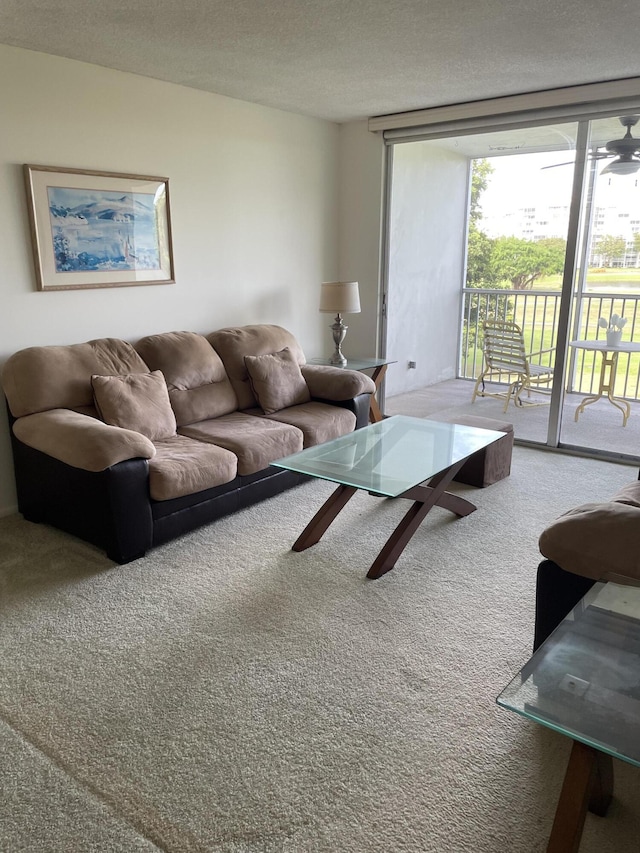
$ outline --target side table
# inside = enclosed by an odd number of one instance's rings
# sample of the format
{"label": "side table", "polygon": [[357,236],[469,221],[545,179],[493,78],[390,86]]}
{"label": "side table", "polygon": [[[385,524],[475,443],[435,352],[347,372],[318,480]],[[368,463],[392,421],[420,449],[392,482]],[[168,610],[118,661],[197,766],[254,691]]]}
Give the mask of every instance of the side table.
{"label": "side table", "polygon": [[640,353],[640,343],[628,342],[622,342],[616,346],[608,345],[605,340],[576,340],[569,343],[571,347],[588,351],[600,352],[602,356],[598,392],[585,397],[576,410],[574,419],[577,423],[580,412],[584,412],[585,407],[597,401],[606,393],[606,399],[623,413],[623,427],[626,426],[631,410],[629,402],[621,398],[616,398],[614,394],[615,380],[619,353]]}
{"label": "side table", "polygon": [[547,853],[578,853],[587,810],[601,816],[605,815],[613,794],[613,756],[640,767],[640,587],[599,582],[595,584],[539,648],[521,671],[497,698],[498,705],[565,735],[574,741],[547,848]]}
{"label": "side table", "polygon": [[[348,359],[346,364],[342,365],[334,365],[329,358],[313,358],[309,360],[309,364],[327,365],[364,372],[372,369],[371,377],[376,387],[376,392],[379,390],[385,375],[388,365],[396,363],[394,360],[383,358],[352,358]],[[385,416],[381,412],[380,407],[375,395],[372,394],[370,404],[370,423],[377,423],[383,420]]]}

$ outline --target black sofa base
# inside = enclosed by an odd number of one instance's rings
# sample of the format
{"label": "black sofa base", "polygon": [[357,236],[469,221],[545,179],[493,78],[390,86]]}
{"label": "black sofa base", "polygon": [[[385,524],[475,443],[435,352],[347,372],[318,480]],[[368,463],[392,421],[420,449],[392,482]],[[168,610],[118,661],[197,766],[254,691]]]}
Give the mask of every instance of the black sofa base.
{"label": "black sofa base", "polygon": [[145,459],[127,460],[100,472],[90,472],[70,466],[23,444],[13,437],[14,462],[21,475],[18,479],[18,508],[26,520],[37,523],[46,523],[101,548],[113,562],[124,564],[144,556],[147,551],[196,528],[305,482],[309,477],[272,467],[249,477],[237,477],[229,483],[188,496],[167,501],[149,500],[148,465]]}
{"label": "black sofa base", "polygon": [[213,489],[190,496],[191,505],[173,510],[165,504],[176,503],[169,501],[151,503],[154,516],[152,546],[161,545],[187,532],[238,510],[245,508],[307,481],[308,477],[296,473],[270,467],[261,473],[259,478],[239,477],[219,490]]}
{"label": "black sofa base", "polygon": [[549,560],[544,560],[538,567],[536,586],[536,602],[534,652],[542,644],[564,618],[597,581],[564,570],[555,563]]}

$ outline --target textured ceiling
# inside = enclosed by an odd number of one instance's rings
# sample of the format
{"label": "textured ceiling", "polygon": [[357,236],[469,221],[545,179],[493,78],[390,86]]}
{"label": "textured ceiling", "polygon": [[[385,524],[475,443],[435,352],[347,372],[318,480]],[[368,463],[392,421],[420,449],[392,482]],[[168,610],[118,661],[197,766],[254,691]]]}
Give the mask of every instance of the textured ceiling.
{"label": "textured ceiling", "polygon": [[638,0],[427,0],[128,0],[2,0],[0,7],[0,43],[76,59],[290,111],[340,122],[376,115],[584,83],[640,76],[640,52],[637,48],[640,14]]}

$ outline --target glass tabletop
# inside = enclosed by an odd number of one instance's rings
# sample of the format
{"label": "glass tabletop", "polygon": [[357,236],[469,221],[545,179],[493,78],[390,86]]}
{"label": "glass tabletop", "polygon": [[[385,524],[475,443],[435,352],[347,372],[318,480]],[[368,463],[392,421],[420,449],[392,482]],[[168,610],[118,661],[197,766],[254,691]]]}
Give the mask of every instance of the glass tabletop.
{"label": "glass tabletop", "polygon": [[385,358],[348,358],[345,364],[332,364],[331,358],[311,358],[308,363],[328,366],[332,366],[359,371],[380,367],[387,365],[396,363],[395,361]]}
{"label": "glass tabletop", "polygon": [[275,466],[391,497],[395,497],[505,436],[503,432],[398,415],[368,426],[326,443],[306,449],[272,463]]}
{"label": "glass tabletop", "polygon": [[640,766],[640,588],[608,582],[596,584],[542,645],[521,671],[496,699],[499,705],[604,752]]}

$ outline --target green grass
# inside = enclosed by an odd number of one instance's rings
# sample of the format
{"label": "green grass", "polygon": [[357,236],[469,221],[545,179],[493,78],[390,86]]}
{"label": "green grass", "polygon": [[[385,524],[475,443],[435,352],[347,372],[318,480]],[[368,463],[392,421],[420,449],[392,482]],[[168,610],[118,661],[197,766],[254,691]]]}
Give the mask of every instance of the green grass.
{"label": "green grass", "polygon": [[[629,292],[635,295],[640,287],[640,269],[621,269],[613,268],[609,269],[591,268],[587,271],[586,287],[590,292],[597,291],[605,292],[609,289],[617,289],[623,287],[628,287]],[[543,277],[534,282],[533,290],[560,290],[562,285],[562,275],[558,275]]]}

